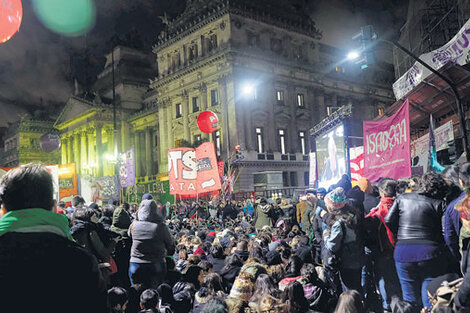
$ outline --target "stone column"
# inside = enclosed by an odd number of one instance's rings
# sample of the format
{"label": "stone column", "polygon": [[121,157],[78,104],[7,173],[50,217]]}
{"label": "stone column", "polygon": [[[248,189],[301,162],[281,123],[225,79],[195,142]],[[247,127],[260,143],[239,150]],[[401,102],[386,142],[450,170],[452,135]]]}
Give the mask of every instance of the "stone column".
{"label": "stone column", "polygon": [[73,145],[74,163],[75,161],[77,172],[81,168],[80,157],[80,144],[79,139],[80,141],[80,134],[77,132],[73,134]]}
{"label": "stone column", "polygon": [[[202,83],[200,88],[201,96],[201,112],[206,111],[208,108],[208,102],[207,87],[205,83]],[[209,140],[209,134],[203,133],[202,134],[202,139],[206,139]]]}
{"label": "stone column", "polygon": [[322,90],[318,90],[315,92],[316,96],[316,100],[319,111],[319,114],[315,117],[317,117],[316,121],[317,123],[321,121],[322,119],[326,117],[327,113],[327,109],[325,104],[324,91]]}
{"label": "stone column", "polygon": [[136,173],[136,177],[141,177],[142,175],[141,160],[142,156],[141,154],[140,131],[136,130],[134,133],[134,141],[135,157]]}
{"label": "stone column", "polygon": [[81,144],[80,153],[80,161],[81,167],[79,171],[78,171],[81,175],[84,171],[83,170],[84,165],[87,164],[88,160],[87,159],[87,134],[85,130],[82,130],[80,133],[80,146]]}
{"label": "stone column", "polygon": [[121,152],[125,152],[125,151],[129,150],[130,146],[130,130],[131,126],[127,122],[123,121],[121,121]]}
{"label": "stone column", "polygon": [[165,164],[165,160],[167,160],[167,149],[168,151],[167,143],[167,139],[168,137],[166,131],[166,113],[162,102],[159,102],[159,108],[158,112],[159,122],[159,138],[158,136],[159,142],[159,149],[160,153],[159,168],[160,170],[164,170],[165,167],[163,165]]}
{"label": "stone column", "polygon": [[173,127],[173,122],[172,124],[173,118],[173,114],[175,114],[173,108],[173,104],[169,101],[167,104],[166,108],[167,120],[167,136],[168,140],[167,145],[168,149],[170,149],[174,147]]}
{"label": "stone column", "polygon": [[[115,157],[118,158],[115,154],[114,133],[114,132],[113,128],[106,128],[105,131],[107,139],[107,154],[113,157],[113,161]],[[114,169],[115,165],[111,162],[108,160],[106,160],[106,168],[105,175],[110,175],[110,176],[114,175]]]}
{"label": "stone column", "polygon": [[61,142],[61,164],[66,164],[67,162],[67,138],[63,136],[62,135]]}
{"label": "stone column", "polygon": [[[286,149],[286,153],[295,153],[297,146],[297,134],[296,119],[298,104],[297,93],[294,86],[288,85],[290,97],[288,102],[290,115],[290,122],[286,130],[287,134],[285,139]],[[304,95],[304,106],[306,99],[306,95]]]}
{"label": "stone column", "polygon": [[185,141],[191,142],[190,134],[189,121],[189,96],[186,90],[183,93],[182,100],[183,130],[183,136]]}
{"label": "stone column", "polygon": [[88,158],[89,174],[93,175],[95,174],[94,167],[93,167],[96,162],[95,151],[95,143],[96,145],[95,138],[95,132],[93,128],[89,128],[88,130],[87,128],[87,140],[88,154],[87,156]]}
{"label": "stone column", "polygon": [[[227,157],[230,153],[230,143],[228,127],[228,105],[227,90],[226,77],[219,77],[219,84],[220,95],[221,112],[222,116],[219,116],[219,120],[222,121],[220,128],[219,126],[221,141],[221,153]],[[239,136],[240,139],[240,133]]]}
{"label": "stone column", "polygon": [[72,143],[73,138],[70,134],[68,137],[67,144],[67,163],[72,163],[73,161],[73,141]]}
{"label": "stone column", "polygon": [[[254,106],[254,99],[249,99],[243,104],[245,107],[244,112],[245,118],[244,116],[245,127],[246,149],[249,151],[253,151],[254,149],[253,141],[255,130],[253,126],[252,119],[251,108],[255,107]],[[265,141],[264,145],[265,151],[266,149],[266,143]],[[264,134],[264,140],[266,140],[266,134]]]}
{"label": "stone column", "polygon": [[96,150],[97,176],[102,178],[103,174],[104,162],[103,157],[102,136],[102,126],[100,125],[96,125]]}
{"label": "stone column", "polygon": [[[266,148],[267,152],[272,152],[277,151],[276,140],[277,123],[276,122],[276,107],[278,106],[277,101],[276,88],[272,88],[274,89],[270,89],[270,94],[267,98],[272,104],[269,105],[269,112],[268,114],[270,122],[267,124],[266,131],[267,138],[266,142],[267,144]],[[270,85],[274,86],[274,82]],[[256,145],[256,140],[255,143]]]}
{"label": "stone column", "polygon": [[146,172],[146,176],[151,176],[153,171],[152,166],[152,144],[151,131],[150,127],[146,127],[145,132],[145,156]]}

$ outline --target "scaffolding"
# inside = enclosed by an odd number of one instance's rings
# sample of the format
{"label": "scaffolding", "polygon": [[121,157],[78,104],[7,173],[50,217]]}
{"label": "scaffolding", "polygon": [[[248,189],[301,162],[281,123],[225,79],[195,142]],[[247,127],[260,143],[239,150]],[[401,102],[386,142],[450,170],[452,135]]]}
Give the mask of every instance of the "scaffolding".
{"label": "scaffolding", "polygon": [[[400,30],[400,36],[399,43],[405,47],[416,55],[420,55],[436,49],[442,46],[452,39],[470,16],[469,11],[470,6],[467,0],[410,0],[408,11],[407,21]],[[396,48],[394,48],[394,54],[395,78],[397,79],[403,75],[414,63],[413,59]]]}

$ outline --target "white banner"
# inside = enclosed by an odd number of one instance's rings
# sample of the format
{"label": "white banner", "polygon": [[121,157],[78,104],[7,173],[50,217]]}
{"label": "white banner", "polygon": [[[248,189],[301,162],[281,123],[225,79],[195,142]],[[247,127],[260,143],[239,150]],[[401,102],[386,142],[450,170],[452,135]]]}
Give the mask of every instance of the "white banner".
{"label": "white banner", "polygon": [[[427,171],[428,164],[429,146],[429,132],[421,137],[411,142],[411,151],[412,167],[422,167],[424,173]],[[444,150],[448,148],[448,141],[454,140],[453,124],[451,120],[445,124],[435,129],[434,131],[436,146],[436,151]]]}
{"label": "white banner", "polygon": [[[433,69],[437,70],[449,62],[461,65],[469,63],[469,56],[470,46],[469,42],[470,38],[470,20],[468,20],[461,29],[447,44],[440,48],[430,52],[421,55],[420,59],[430,65]],[[410,69],[393,84],[393,90],[397,100],[401,99],[428,76],[432,73],[430,71],[420,64],[416,62]]]}
{"label": "white banner", "polygon": [[310,165],[309,170],[310,168],[309,175],[309,187],[311,187],[315,188],[316,186],[316,153],[314,152],[310,152],[309,155],[309,161]]}

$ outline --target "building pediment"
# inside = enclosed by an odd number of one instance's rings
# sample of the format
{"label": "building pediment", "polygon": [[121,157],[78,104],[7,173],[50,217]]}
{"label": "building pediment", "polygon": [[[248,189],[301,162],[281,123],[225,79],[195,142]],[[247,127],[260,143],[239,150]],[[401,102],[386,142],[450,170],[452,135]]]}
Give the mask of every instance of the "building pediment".
{"label": "building pediment", "polygon": [[57,127],[67,122],[75,119],[79,116],[94,108],[91,103],[83,99],[77,97],[71,96],[68,100],[65,106],[53,126]]}

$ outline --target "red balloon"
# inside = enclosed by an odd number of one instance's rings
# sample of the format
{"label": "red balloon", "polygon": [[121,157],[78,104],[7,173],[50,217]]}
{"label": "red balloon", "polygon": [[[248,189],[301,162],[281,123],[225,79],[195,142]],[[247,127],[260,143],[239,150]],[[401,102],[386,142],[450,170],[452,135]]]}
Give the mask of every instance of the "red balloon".
{"label": "red balloon", "polygon": [[217,116],[214,112],[210,111],[204,111],[199,114],[197,118],[197,124],[200,130],[204,133],[211,133],[215,131],[217,129],[219,120]]}
{"label": "red balloon", "polygon": [[0,0],[0,44],[4,43],[13,37],[19,29],[22,21],[23,12],[21,0]]}

